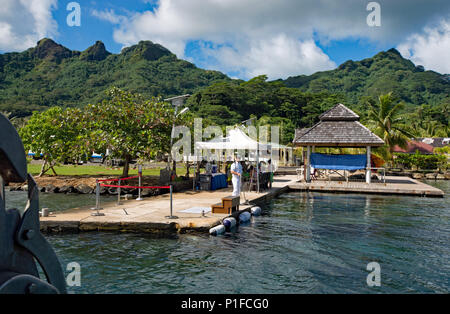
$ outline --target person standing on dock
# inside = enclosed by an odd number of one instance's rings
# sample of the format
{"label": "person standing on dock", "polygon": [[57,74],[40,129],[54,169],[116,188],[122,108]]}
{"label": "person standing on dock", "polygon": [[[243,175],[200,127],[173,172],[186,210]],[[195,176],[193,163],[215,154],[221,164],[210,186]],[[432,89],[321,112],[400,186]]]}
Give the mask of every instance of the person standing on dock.
{"label": "person standing on dock", "polygon": [[235,161],[231,166],[230,173],[231,171],[232,177],[233,191],[232,196],[240,196],[240,190],[242,171],[243,171],[242,166],[239,161],[239,156],[235,154]]}

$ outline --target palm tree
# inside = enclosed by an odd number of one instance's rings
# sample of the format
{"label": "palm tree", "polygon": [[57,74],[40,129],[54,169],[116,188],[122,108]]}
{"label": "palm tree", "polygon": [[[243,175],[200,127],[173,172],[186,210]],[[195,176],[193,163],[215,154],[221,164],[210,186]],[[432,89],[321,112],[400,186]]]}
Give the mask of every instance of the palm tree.
{"label": "palm tree", "polygon": [[19,117],[14,117],[12,113],[7,111],[0,111],[0,114],[3,114],[11,123],[14,127],[18,130],[24,126],[27,122],[29,118],[30,117],[17,118]]}
{"label": "palm tree", "polygon": [[387,94],[379,96],[379,103],[375,105],[369,104],[370,107],[368,116],[373,125],[374,132],[385,141],[385,146],[378,152],[387,159],[392,159],[392,153],[395,146],[398,145],[398,146],[406,149],[409,138],[413,137],[412,132],[408,130],[407,126],[404,124],[403,119],[400,115],[405,106],[403,102],[396,102],[391,92]]}

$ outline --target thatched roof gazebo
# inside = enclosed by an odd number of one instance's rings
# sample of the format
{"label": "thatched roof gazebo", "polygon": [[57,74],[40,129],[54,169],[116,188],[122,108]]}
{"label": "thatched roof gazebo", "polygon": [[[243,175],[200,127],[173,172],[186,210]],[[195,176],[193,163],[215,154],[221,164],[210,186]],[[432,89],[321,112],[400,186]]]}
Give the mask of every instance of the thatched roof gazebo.
{"label": "thatched roof gazebo", "polygon": [[[384,141],[359,122],[359,116],[351,110],[342,104],[338,104],[320,116],[320,122],[308,129],[302,129],[296,130],[295,137],[293,141],[294,145],[302,147],[307,147],[307,155],[305,164],[306,172],[306,180],[310,183],[311,147],[313,152],[315,147],[339,147],[358,148],[365,147],[367,155],[331,155],[315,154],[311,157],[316,160],[316,168],[326,169],[345,170],[366,169],[366,182],[371,183],[371,168],[370,159],[371,147],[378,147],[384,145]],[[362,164],[363,160],[365,163],[365,168]]]}

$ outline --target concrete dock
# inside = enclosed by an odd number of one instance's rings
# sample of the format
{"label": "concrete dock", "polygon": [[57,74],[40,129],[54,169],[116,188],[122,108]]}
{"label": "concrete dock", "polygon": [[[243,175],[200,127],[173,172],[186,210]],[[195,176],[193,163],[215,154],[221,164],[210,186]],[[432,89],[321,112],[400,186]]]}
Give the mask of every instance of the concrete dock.
{"label": "concrete dock", "polygon": [[[174,193],[173,198],[173,215],[179,217],[175,219],[166,218],[170,213],[170,207],[169,194],[167,194],[138,201],[134,200],[122,201],[123,205],[118,205],[114,203],[105,203],[101,204],[103,216],[92,216],[93,211],[90,207],[78,208],[55,213],[49,217],[41,217],[41,232],[46,233],[74,233],[92,231],[105,231],[139,233],[151,234],[158,237],[171,237],[181,233],[196,232],[208,233],[209,229],[222,223],[223,219],[230,215],[224,214],[213,214],[209,212],[203,216],[199,213],[187,213],[182,211],[194,207],[211,208],[211,205],[220,202],[221,198],[231,195],[232,189],[228,188],[217,191],[190,191]],[[245,197],[253,205],[241,205],[240,210],[236,215],[243,211],[248,210],[255,204],[263,204],[283,193],[290,191],[309,191],[347,193],[391,194],[438,197],[443,197],[444,192],[421,182],[407,177],[386,177],[386,182],[371,183],[319,180],[306,183],[298,180],[297,175],[283,175],[275,177],[272,189],[260,192],[246,192]],[[241,193],[241,204],[245,202]]]}
{"label": "concrete dock", "polygon": [[342,180],[338,181],[316,180],[309,183],[302,181],[289,184],[289,190],[325,192],[346,193],[382,194],[389,195],[405,195],[431,197],[443,197],[445,193],[441,190],[433,187],[417,180],[408,177],[392,176],[386,176],[385,182],[373,182],[369,184],[362,182],[347,182]]}
{"label": "concrete dock", "polygon": [[[175,219],[166,218],[170,213],[170,196],[166,194],[138,201],[134,200],[122,201],[123,205],[118,205],[114,202],[101,204],[103,216],[92,216],[93,210],[89,207],[77,208],[54,214],[48,217],[40,217],[41,231],[45,233],[73,233],[89,231],[110,231],[140,233],[146,233],[164,237],[193,231],[198,232],[208,232],[210,228],[222,223],[222,220],[231,215],[206,213],[203,217],[201,213],[186,213],[181,211],[195,207],[211,208],[211,205],[220,202],[222,198],[231,195],[232,187],[215,191],[187,191],[173,194],[173,215],[179,217]],[[289,183],[295,183],[296,176],[289,175],[277,178],[273,185],[272,189],[258,193],[254,192],[245,192],[245,197],[252,205],[240,205],[239,211],[233,215],[249,209],[255,204],[261,204],[266,202],[282,193],[287,192]],[[243,192],[241,194],[241,204],[245,201]]]}

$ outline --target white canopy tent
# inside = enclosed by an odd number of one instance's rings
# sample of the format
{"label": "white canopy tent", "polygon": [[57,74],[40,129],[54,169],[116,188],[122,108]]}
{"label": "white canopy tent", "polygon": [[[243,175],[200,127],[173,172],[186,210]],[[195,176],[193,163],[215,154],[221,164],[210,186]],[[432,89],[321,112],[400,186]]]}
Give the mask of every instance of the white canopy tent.
{"label": "white canopy tent", "polygon": [[[286,146],[275,143],[260,143],[250,137],[242,130],[238,126],[236,128],[229,130],[226,137],[220,137],[204,142],[196,142],[194,147],[198,150],[215,150],[221,153],[220,154],[219,161],[223,151],[228,151],[232,153],[228,156],[231,160],[234,150],[238,150],[243,151],[248,150],[248,161],[255,161],[258,165],[260,160],[267,161],[269,158],[260,158],[260,151],[265,151],[270,150],[270,158],[272,161],[273,172],[277,167],[277,162],[272,159],[272,151],[274,150],[278,151],[287,148]],[[257,177],[259,181],[259,167],[257,167],[258,175]],[[259,182],[258,183],[258,190],[259,188]]]}
{"label": "white canopy tent", "polygon": [[286,148],[288,147],[279,144],[273,143],[260,143],[246,135],[240,128],[236,127],[236,128],[229,130],[227,136],[223,137],[215,138],[209,141],[205,142],[196,142],[195,144],[197,149],[205,149],[228,150],[255,150],[274,149],[278,150],[282,148]]}

